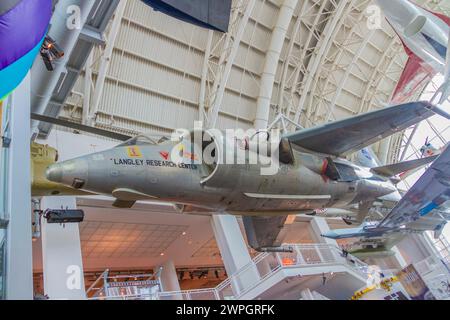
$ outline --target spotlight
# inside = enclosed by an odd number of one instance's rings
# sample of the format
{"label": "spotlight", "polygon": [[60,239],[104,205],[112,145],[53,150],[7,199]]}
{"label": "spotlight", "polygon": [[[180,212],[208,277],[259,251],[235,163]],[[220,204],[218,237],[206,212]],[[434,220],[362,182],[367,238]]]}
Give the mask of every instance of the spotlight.
{"label": "spotlight", "polygon": [[84,214],[83,210],[69,209],[61,209],[57,210],[53,209],[47,209],[47,210],[43,212],[43,217],[47,219],[47,223],[51,224],[52,223],[57,223],[61,224],[70,223],[79,223],[83,221],[84,219]]}
{"label": "spotlight", "polygon": [[53,71],[54,69],[54,61],[59,59],[63,57],[64,56],[64,52],[50,36],[46,36],[40,50],[40,54],[46,67],[48,71]]}

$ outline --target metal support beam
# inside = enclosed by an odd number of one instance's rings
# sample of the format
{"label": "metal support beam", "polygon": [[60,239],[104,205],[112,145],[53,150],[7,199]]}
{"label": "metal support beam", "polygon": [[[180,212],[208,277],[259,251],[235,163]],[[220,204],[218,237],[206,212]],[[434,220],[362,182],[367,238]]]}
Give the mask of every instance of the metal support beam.
{"label": "metal support beam", "polygon": [[105,41],[102,32],[101,34],[98,30],[86,25],[82,28],[80,35],[80,39],[84,40],[91,43],[95,45],[100,45],[98,46],[104,45]]}
{"label": "metal support beam", "polygon": [[205,112],[205,101],[207,81],[208,71],[209,66],[208,65],[211,53],[212,42],[214,34],[213,30],[209,30],[204,59],[202,70],[202,74],[200,91],[199,98],[199,121],[204,122],[205,120],[206,113]]}
{"label": "metal support beam", "polygon": [[101,59],[98,76],[96,82],[94,94],[92,102],[92,108],[89,115],[88,124],[93,125],[95,121],[95,117],[99,108],[100,102],[102,96],[107,73],[109,69],[113,51],[117,36],[119,32],[123,16],[124,16],[125,10],[127,4],[127,0],[121,0],[116,12],[114,18],[109,36],[107,40],[106,46]]}
{"label": "metal support beam", "polygon": [[[341,80],[340,80],[333,98],[330,104],[326,117],[325,122],[329,122],[333,113],[335,107],[338,99],[339,98],[346,83],[352,71],[358,60],[362,54],[367,45],[372,38],[373,34],[375,33],[375,29],[373,29],[365,36],[357,52],[353,56],[351,61],[346,68],[345,73]],[[353,34],[358,24],[355,23],[352,29],[351,34]],[[358,22],[365,17],[364,12],[362,12],[358,21]],[[340,51],[341,55],[344,51],[343,49]],[[316,115],[319,116],[319,114]]]}
{"label": "metal support beam", "polygon": [[416,124],[413,129],[411,133],[408,138],[408,140],[402,152],[400,159],[400,161],[403,161],[405,158],[408,150],[415,135],[419,126],[419,124]]}
{"label": "metal support beam", "polygon": [[[324,30],[319,30],[320,20],[326,15],[324,11],[327,7],[328,2],[323,0],[315,16],[314,20],[310,26],[308,26],[309,31],[308,36],[305,42],[305,46],[301,49],[301,53],[299,57],[296,57],[297,61],[298,61],[291,86],[290,91],[288,105],[285,115],[290,118],[295,103],[294,100],[294,96],[299,86],[299,81],[301,73],[308,69],[304,66],[304,62],[307,57],[308,51],[313,50],[320,39],[318,35]],[[305,11],[306,7],[302,7],[300,14],[307,16],[310,11]],[[307,1],[303,4],[306,5]],[[309,10],[312,10],[312,6]]]}
{"label": "metal support beam", "polygon": [[383,165],[387,165],[389,161],[389,154],[391,142],[392,137],[388,137],[380,142],[379,148],[378,157],[380,161]]}
{"label": "metal support beam", "polygon": [[[329,49],[331,45],[331,39],[334,38],[338,30],[337,26],[342,19],[342,15],[347,4],[347,1],[340,1],[337,5],[336,10],[332,19],[327,25],[323,33],[324,36],[319,44],[320,44],[319,49],[317,53],[311,60],[309,65],[305,83],[297,108],[294,119],[294,122],[297,123],[300,121],[300,117],[305,105],[308,94],[311,90],[311,86],[315,77],[319,67],[326,53]],[[348,8],[352,7],[355,0],[353,0]]]}
{"label": "metal support beam", "polygon": [[[79,8],[81,16],[79,18],[80,24],[84,26],[95,3],[95,0],[60,0],[56,5],[54,13],[51,22],[51,26],[49,34],[59,45],[66,55],[60,61],[56,61],[54,71],[49,72],[42,63],[35,63],[32,69],[32,111],[42,115],[49,104],[53,94],[63,76],[67,74],[66,65],[81,33],[81,29],[77,29],[77,27],[67,28],[68,9],[72,6]],[[38,130],[38,122],[34,121],[32,127],[32,134],[37,136]]]}
{"label": "metal support beam", "polygon": [[[208,113],[208,122],[207,127],[212,128],[216,128],[218,116],[221,108],[227,82],[239,48],[240,43],[246,27],[249,18],[255,4],[256,0],[241,1],[242,5],[247,2],[244,12],[240,20],[237,29],[233,32],[232,30],[227,36],[227,42],[226,47],[229,50],[224,50],[219,60],[219,71],[213,86],[213,90],[210,101],[210,109]],[[239,14],[236,10],[236,15],[239,16]]]}
{"label": "metal support beam", "polygon": [[93,55],[92,51],[87,60],[85,69],[84,86],[83,104],[82,117],[82,123],[83,125],[87,125],[89,120],[90,105],[91,101],[92,83],[92,69],[93,59]]}

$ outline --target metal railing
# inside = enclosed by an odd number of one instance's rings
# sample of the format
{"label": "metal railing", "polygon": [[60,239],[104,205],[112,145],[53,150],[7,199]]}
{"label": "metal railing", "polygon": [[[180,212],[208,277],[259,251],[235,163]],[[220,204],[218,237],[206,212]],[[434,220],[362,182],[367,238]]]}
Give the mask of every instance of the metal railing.
{"label": "metal railing", "polygon": [[424,281],[435,297],[439,300],[446,300],[450,299],[450,270],[447,264],[447,262],[440,257],[431,256],[427,258],[414,264],[414,266]]}
{"label": "metal railing", "polygon": [[97,291],[95,295],[90,298],[96,300],[236,300],[278,272],[279,270],[293,268],[306,268],[327,266],[344,265],[356,273],[362,278],[366,279],[371,271],[369,266],[357,258],[351,255],[344,256],[340,248],[337,246],[326,244],[287,244],[283,247],[289,247],[293,252],[261,253],[258,255],[248,264],[214,288],[176,291],[170,292],[157,292],[150,294],[139,294],[119,295],[115,296],[103,294],[104,295],[98,295],[102,288],[97,288],[100,280],[107,278],[107,271],[95,282],[91,286],[87,292]]}
{"label": "metal railing", "polygon": [[159,292],[161,287],[159,278],[162,268],[160,268],[156,274],[130,274],[110,275],[110,270],[106,269],[90,286],[86,291],[86,295],[89,300],[157,300],[157,292]]}
{"label": "metal railing", "polygon": [[339,264],[347,266],[357,273],[363,278],[366,278],[369,271],[368,265],[353,256],[349,255],[345,258],[341,253],[341,249],[336,246],[325,244],[287,244],[283,246],[292,248],[292,252],[266,253],[262,253],[257,256],[247,265],[214,288],[209,289],[187,290],[172,292],[163,292],[157,293],[159,300],[234,300],[238,299],[277,272],[282,269],[334,265]]}
{"label": "metal railing", "polygon": [[445,235],[441,235],[439,238],[434,241],[434,245],[435,245],[439,252],[439,253],[447,264],[450,264],[450,245],[448,240],[446,236]]}
{"label": "metal railing", "polygon": [[[103,290],[109,271],[109,269],[106,269],[91,285],[86,291],[86,296],[88,297],[97,295],[99,291]],[[96,286],[101,283],[103,284],[100,286]]]}

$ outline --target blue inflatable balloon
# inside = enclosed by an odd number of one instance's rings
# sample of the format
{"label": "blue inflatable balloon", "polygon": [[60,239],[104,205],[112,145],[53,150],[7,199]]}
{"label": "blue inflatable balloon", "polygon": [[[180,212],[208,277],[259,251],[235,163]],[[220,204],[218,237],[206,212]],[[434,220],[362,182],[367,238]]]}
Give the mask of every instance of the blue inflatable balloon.
{"label": "blue inflatable balloon", "polygon": [[52,0],[0,0],[0,102],[10,94],[22,81],[30,69],[36,57],[39,53],[40,49],[45,37],[52,14]]}

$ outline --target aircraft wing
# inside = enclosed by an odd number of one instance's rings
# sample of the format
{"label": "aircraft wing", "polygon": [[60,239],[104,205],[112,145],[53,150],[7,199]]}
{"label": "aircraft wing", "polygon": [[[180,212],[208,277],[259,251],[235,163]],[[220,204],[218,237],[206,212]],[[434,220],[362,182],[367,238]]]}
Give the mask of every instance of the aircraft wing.
{"label": "aircraft wing", "polygon": [[243,216],[243,220],[248,242],[251,247],[259,251],[265,250],[263,249],[280,247],[282,243],[286,229],[284,229],[285,224],[288,217],[287,215],[283,216]]}
{"label": "aircraft wing", "polygon": [[422,167],[434,161],[439,155],[434,155],[436,156],[432,156],[413,160],[401,162],[389,165],[378,167],[372,168],[371,171],[377,174],[382,175],[387,177],[391,177],[408,171]]}
{"label": "aircraft wing", "polygon": [[386,228],[397,229],[403,226],[416,230],[432,230],[439,231],[450,218],[450,214],[446,211],[441,209],[443,204],[450,199],[450,147],[447,147],[445,151],[441,154],[392,210],[380,223],[377,228]]}
{"label": "aircraft wing", "polygon": [[435,114],[433,111],[435,107],[427,101],[402,104],[390,107],[346,119],[299,131],[283,136],[290,141],[292,145],[314,152],[331,155],[338,156],[346,155],[364,148],[395,133],[402,131],[415,124]]}

